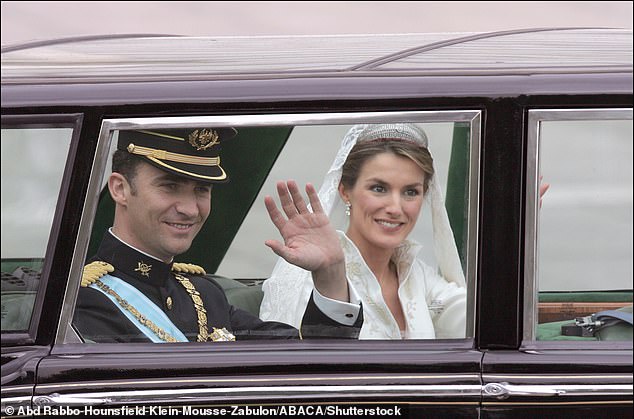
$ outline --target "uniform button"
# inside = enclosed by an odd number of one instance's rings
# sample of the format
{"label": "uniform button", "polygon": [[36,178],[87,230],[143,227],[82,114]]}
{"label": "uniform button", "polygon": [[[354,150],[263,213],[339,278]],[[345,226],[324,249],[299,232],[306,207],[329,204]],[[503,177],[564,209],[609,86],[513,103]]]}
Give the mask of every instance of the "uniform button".
{"label": "uniform button", "polygon": [[166,299],[166,308],[169,310],[171,310],[173,305],[173,301],[171,297],[169,295]]}

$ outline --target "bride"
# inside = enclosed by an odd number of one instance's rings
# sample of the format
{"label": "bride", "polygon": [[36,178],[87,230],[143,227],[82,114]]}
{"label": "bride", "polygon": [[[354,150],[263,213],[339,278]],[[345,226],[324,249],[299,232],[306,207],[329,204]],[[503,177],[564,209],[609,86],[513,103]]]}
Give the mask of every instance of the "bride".
{"label": "bride", "polygon": [[[362,301],[364,320],[359,339],[424,339],[465,337],[466,315],[466,292],[465,281],[434,167],[425,132],[415,124],[375,124],[354,126],[346,135],[320,190],[314,211],[306,216],[346,214],[348,221],[347,231],[337,231],[345,259],[345,268],[351,295]],[[276,320],[298,327],[313,289],[311,273],[280,259],[271,276],[263,285],[264,295],[259,316],[264,320]],[[434,249],[440,270],[434,269],[420,259],[421,241],[411,236],[425,200],[431,206],[434,235]],[[282,244],[268,240],[267,244],[280,255]],[[288,187],[294,200],[298,194],[297,185],[289,181]],[[270,213],[273,204],[269,197],[267,205]]]}

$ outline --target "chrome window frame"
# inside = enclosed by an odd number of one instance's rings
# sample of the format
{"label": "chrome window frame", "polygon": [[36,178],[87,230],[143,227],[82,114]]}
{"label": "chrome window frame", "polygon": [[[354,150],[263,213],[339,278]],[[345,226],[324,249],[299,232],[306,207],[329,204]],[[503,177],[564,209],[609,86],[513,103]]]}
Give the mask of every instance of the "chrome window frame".
{"label": "chrome window frame", "polygon": [[[525,218],[524,275],[524,285],[523,340],[532,342],[536,341],[536,330],[537,326],[539,282],[537,276],[538,269],[539,239],[538,229],[539,223],[538,197],[540,165],[540,139],[541,123],[547,121],[577,121],[606,120],[631,120],[633,113],[632,108],[608,108],[602,109],[597,108],[593,109],[568,109],[528,110],[527,151],[526,178],[526,193],[525,197],[526,209]],[[557,342],[557,344],[571,344],[578,346],[584,344],[578,340],[569,342]],[[547,341],[539,341],[541,345]]]}
{"label": "chrome window frame", "polygon": [[59,321],[55,344],[77,343],[77,340],[66,341],[64,336],[73,336],[71,324],[94,219],[108,161],[113,134],[115,130],[154,129],[165,129],[182,127],[203,128],[210,126],[219,127],[252,127],[282,125],[333,125],[367,123],[412,122],[426,123],[441,122],[468,122],[470,127],[469,186],[469,196],[466,273],[468,298],[467,303],[467,337],[473,338],[475,330],[475,298],[476,288],[480,169],[480,154],[482,122],[482,111],[466,109],[446,111],[396,111],[341,113],[322,113],[212,116],[160,117],[105,119],[102,122],[79,228],[63,302],[62,312]]}

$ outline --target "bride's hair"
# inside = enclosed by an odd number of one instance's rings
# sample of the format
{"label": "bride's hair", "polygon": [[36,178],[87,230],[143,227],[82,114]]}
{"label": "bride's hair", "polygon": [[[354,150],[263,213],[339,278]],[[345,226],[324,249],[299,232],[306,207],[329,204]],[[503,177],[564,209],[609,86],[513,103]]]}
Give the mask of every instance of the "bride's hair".
{"label": "bride's hair", "polygon": [[412,160],[424,173],[424,177],[423,190],[425,194],[428,190],[430,181],[434,174],[433,159],[428,149],[417,143],[396,138],[380,139],[370,141],[358,142],[351,150],[342,168],[341,183],[346,189],[351,189],[355,185],[363,165],[370,159],[382,153],[389,153]]}

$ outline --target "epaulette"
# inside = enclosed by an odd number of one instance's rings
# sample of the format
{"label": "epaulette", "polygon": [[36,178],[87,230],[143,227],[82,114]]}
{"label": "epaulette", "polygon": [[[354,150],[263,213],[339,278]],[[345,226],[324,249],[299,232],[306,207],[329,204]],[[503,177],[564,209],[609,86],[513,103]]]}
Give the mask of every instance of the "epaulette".
{"label": "epaulette", "polygon": [[96,261],[88,264],[84,266],[81,284],[82,287],[88,287],[106,274],[114,271],[114,267],[110,264],[102,261]]}
{"label": "epaulette", "polygon": [[200,266],[192,264],[186,263],[174,263],[172,267],[172,271],[177,272],[183,273],[187,273],[201,275],[206,275],[205,269]]}

